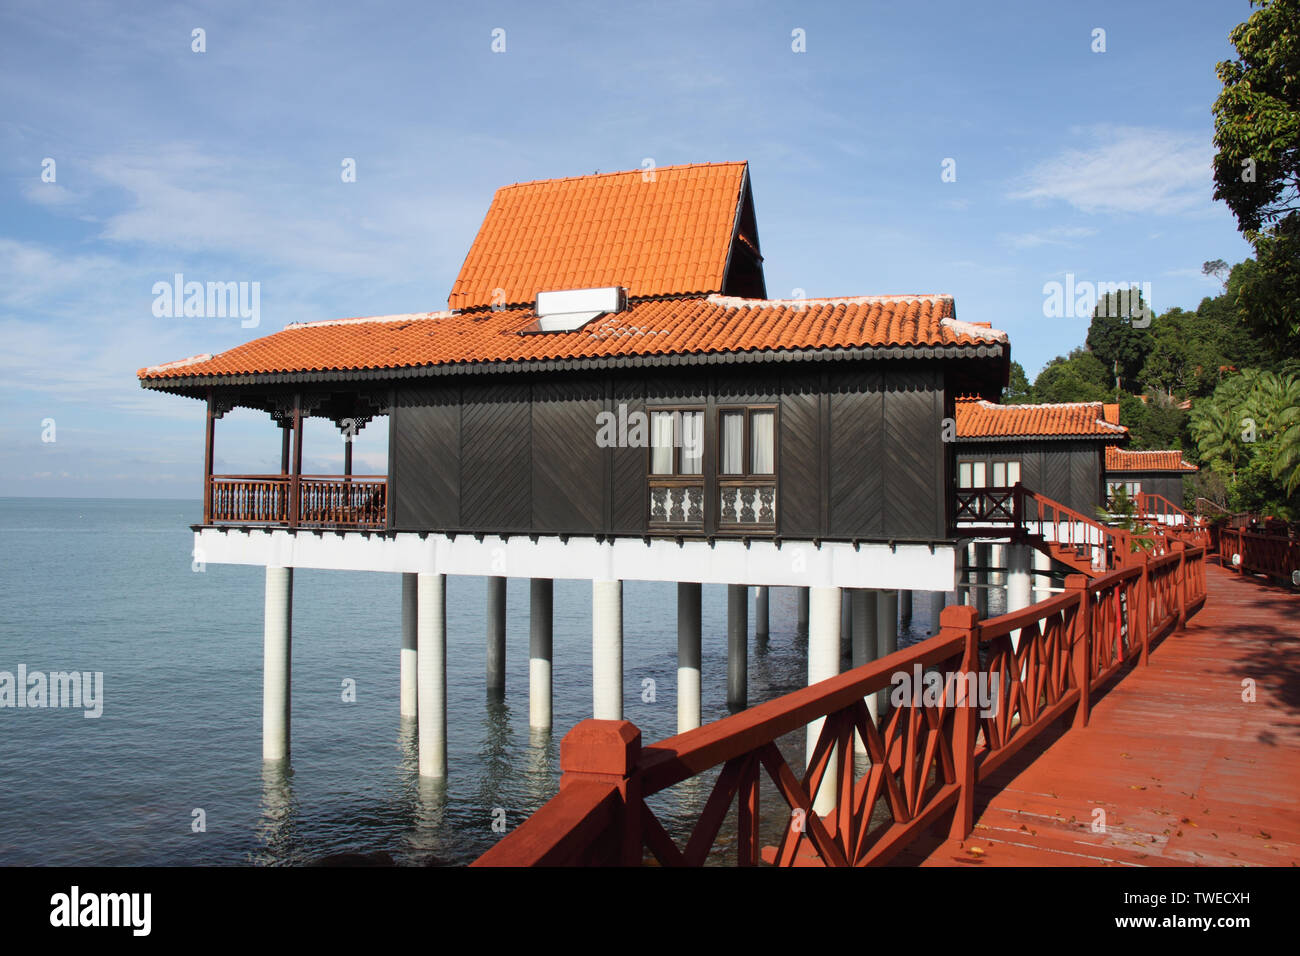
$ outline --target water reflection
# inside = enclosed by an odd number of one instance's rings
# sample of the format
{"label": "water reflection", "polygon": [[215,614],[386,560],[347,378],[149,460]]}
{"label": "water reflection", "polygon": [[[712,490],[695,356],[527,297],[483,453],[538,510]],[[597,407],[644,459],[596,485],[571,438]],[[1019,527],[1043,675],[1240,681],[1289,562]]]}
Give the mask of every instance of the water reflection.
{"label": "water reflection", "polygon": [[447,835],[449,829],[454,840],[455,830],[447,827],[449,812],[447,782],[444,778],[428,778],[415,775],[413,785],[413,797],[412,826],[405,840],[407,852],[415,863],[422,865],[436,864],[450,856]]}
{"label": "water reflection", "polygon": [[300,811],[295,801],[291,780],[293,772],[288,760],[263,761],[261,773],[262,784],[261,799],[261,812],[256,832],[263,847],[254,853],[254,861],[262,865],[289,862],[295,846],[294,825]]}

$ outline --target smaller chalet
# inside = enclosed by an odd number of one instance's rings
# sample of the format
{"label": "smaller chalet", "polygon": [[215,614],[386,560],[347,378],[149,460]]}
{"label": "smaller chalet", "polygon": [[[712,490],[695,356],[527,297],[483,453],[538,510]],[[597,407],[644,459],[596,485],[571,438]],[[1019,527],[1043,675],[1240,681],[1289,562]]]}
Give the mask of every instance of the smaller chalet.
{"label": "smaller chalet", "polygon": [[1181,509],[1184,501],[1183,486],[1184,476],[1199,471],[1198,467],[1185,460],[1180,450],[1129,450],[1109,445],[1105,450],[1105,474],[1108,496],[1118,487],[1125,487],[1130,498],[1136,498],[1139,494],[1160,495]]}
{"label": "smaller chalet", "polygon": [[956,488],[1008,488],[1020,483],[1090,518],[1105,499],[1106,448],[1128,439],[1128,429],[1118,423],[1118,404],[1075,403],[1003,405],[972,397],[956,401]]}

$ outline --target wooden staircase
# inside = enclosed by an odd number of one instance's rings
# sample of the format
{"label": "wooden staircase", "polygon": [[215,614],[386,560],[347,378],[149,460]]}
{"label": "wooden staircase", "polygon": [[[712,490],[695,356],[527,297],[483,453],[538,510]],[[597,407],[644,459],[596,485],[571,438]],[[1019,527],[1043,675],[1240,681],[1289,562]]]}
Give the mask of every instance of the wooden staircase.
{"label": "wooden staircase", "polygon": [[[1013,488],[962,489],[957,495],[956,530],[960,536],[1009,537],[1013,542],[1026,544],[1076,572],[1097,577],[1131,564],[1143,549],[1158,555],[1168,551],[1171,537],[1183,538],[1183,533],[1143,516],[1150,526],[1145,532],[1132,532],[1109,526],[1017,483]],[[1204,529],[1188,524],[1186,534],[1203,534]],[[1152,501],[1151,508],[1159,507],[1166,513],[1163,505]],[[1160,499],[1169,508],[1177,508],[1165,499]],[[1150,542],[1145,549],[1142,541]]]}

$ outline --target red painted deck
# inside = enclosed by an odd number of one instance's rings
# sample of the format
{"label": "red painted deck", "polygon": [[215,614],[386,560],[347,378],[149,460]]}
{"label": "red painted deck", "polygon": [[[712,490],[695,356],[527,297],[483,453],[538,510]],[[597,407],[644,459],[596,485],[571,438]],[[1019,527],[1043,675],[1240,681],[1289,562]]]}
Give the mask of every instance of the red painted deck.
{"label": "red painted deck", "polygon": [[[977,790],[975,831],[965,840],[915,845],[894,861],[932,866],[1239,865],[1300,865],[1300,596],[1251,578],[1240,578],[1212,565],[1206,569],[1208,601],[1183,632],[1173,632],[1152,651],[1150,664],[1122,675],[1094,705],[1089,725],[1029,749]],[[1244,678],[1255,680],[1255,702],[1242,702]],[[1096,809],[1105,811],[1105,832],[1093,832]]]}

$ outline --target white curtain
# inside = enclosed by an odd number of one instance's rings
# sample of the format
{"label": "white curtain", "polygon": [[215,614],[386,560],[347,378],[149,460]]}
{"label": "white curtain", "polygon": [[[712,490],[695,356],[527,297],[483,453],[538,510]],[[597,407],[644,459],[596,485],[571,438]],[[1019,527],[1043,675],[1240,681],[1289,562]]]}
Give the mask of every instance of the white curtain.
{"label": "white curtain", "polygon": [[652,443],[651,472],[656,475],[671,475],[673,470],[674,414],[670,412],[653,412],[651,418]]}
{"label": "white curtain", "polygon": [[1013,486],[1020,482],[1020,462],[1017,460],[1007,462],[1007,486]]}
{"label": "white curtain", "polygon": [[986,476],[986,462],[973,462],[973,487],[981,488],[987,487]]}
{"label": "white curtain", "polygon": [[703,413],[696,411],[691,412],[682,412],[680,416],[681,427],[680,444],[682,449],[681,456],[681,475],[702,475],[703,440]]}
{"label": "white curtain", "polygon": [[743,448],[744,416],[742,412],[724,412],[722,416],[722,452],[721,473],[725,475],[736,475],[743,474],[744,459]]}
{"label": "white curtain", "polygon": [[959,463],[959,487],[965,489],[973,487],[972,482],[972,467],[970,462]]}
{"label": "white curtain", "polygon": [[992,486],[1000,488],[1006,486],[1007,469],[1005,462],[999,461],[992,462],[992,475],[993,477]]}
{"label": "white curtain", "polygon": [[759,475],[774,474],[774,413],[770,411],[756,411],[751,416],[752,462],[751,473]]}

